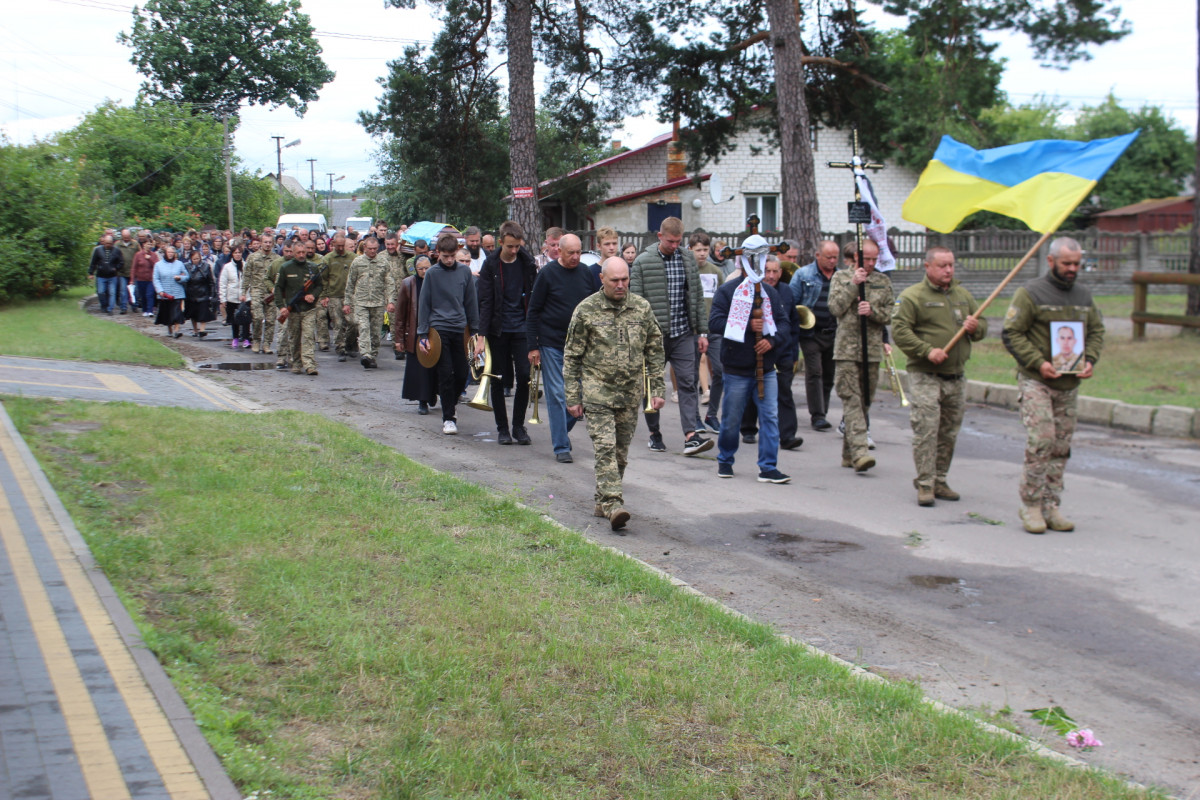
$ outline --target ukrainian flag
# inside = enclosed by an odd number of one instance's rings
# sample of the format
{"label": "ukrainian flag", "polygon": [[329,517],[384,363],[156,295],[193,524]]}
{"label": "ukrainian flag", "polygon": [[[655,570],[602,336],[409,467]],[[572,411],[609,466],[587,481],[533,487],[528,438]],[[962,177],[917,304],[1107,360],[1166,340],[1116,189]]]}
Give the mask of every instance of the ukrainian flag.
{"label": "ukrainian flag", "polygon": [[964,218],[977,211],[988,210],[1021,220],[1034,230],[1043,233],[1054,231],[1092,190],[1103,175],[1141,131],[1135,131],[1127,135],[1087,142],[1060,140],[1039,140],[978,151],[945,135],[902,209],[903,218],[941,232],[952,232]]}

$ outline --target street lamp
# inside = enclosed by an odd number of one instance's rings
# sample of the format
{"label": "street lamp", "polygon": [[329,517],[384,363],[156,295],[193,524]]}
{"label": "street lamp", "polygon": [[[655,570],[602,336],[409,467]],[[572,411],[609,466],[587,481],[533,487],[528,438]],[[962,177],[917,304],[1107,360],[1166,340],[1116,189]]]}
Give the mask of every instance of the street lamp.
{"label": "street lamp", "polygon": [[281,149],[288,148],[301,144],[301,140],[297,139],[285,145],[281,146],[282,136],[271,136],[276,141],[277,149],[277,190],[278,196],[279,214],[282,215],[283,211],[283,195],[282,170]]}

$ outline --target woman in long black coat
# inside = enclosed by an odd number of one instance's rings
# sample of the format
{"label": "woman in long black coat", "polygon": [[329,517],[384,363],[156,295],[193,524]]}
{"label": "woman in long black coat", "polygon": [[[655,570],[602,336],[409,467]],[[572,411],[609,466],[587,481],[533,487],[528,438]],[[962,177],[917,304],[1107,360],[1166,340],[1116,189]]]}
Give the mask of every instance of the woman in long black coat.
{"label": "woman in long black coat", "polygon": [[212,302],[216,293],[214,276],[211,267],[202,257],[201,253],[198,249],[191,252],[189,261],[185,265],[188,275],[185,285],[185,318],[192,321],[193,335],[202,338],[207,337],[206,323],[215,319]]}

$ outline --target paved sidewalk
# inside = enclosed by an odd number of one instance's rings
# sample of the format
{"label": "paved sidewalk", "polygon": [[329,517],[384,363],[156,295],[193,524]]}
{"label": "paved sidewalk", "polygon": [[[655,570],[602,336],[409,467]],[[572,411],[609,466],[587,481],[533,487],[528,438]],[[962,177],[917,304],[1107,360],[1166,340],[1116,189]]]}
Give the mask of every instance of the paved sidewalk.
{"label": "paved sidewalk", "polygon": [[256,411],[262,409],[258,404],[241,398],[218,384],[192,372],[131,365],[0,356],[0,393],[20,395],[101,401],[125,401],[145,405],[174,406],[210,410]]}
{"label": "paved sidewalk", "polygon": [[[108,583],[6,412],[0,407],[0,746],[0,797],[34,800],[109,800],[162,798],[232,800],[240,796],[196,726],[190,714]],[[95,386],[119,374],[95,365],[78,365],[80,377],[62,377],[62,383],[94,381],[85,391],[105,391]],[[111,382],[109,392],[130,389]],[[6,371],[13,361],[33,360],[4,358]]]}

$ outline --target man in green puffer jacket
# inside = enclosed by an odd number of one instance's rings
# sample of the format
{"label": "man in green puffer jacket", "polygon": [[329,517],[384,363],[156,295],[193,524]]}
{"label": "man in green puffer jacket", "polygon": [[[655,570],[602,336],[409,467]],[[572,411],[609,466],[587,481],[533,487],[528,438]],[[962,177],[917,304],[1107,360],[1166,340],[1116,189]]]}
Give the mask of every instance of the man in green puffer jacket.
{"label": "man in green puffer jacket", "polygon": [[[698,418],[699,398],[697,390],[699,354],[707,352],[707,323],[703,293],[696,262],[691,252],[681,247],[684,226],[679,218],[667,217],[660,225],[657,244],[649,245],[635,260],[630,271],[630,292],[648,300],[662,334],[667,363],[671,364],[677,381],[681,424],[684,435],[684,455],[692,456],[712,448],[713,442],[702,437],[695,429]],[[659,425],[660,415],[658,410],[644,414],[651,433],[649,448],[654,452],[666,452]]]}

